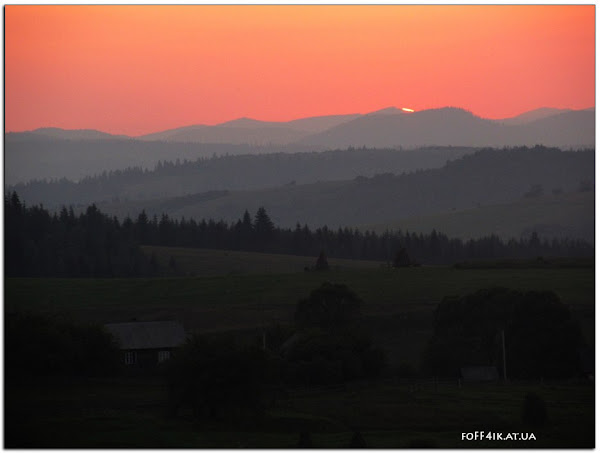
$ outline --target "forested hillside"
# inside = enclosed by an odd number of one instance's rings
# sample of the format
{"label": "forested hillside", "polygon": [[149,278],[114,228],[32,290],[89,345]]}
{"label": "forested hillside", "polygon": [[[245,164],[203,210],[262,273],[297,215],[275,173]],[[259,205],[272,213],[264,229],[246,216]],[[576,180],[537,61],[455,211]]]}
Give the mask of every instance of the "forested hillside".
{"label": "forested hillside", "polygon": [[[326,182],[303,185],[289,185],[271,189],[244,191],[225,191],[196,194],[183,197],[136,202],[123,200],[98,204],[105,212],[121,217],[138,215],[144,208],[150,216],[165,213],[174,218],[210,218],[223,219],[228,222],[235,221],[246,208],[252,212],[264,205],[278,225],[291,228],[298,222],[315,228],[324,224],[334,228],[347,226],[393,224],[410,217],[470,209],[488,205],[510,203],[525,199],[534,199],[545,194],[592,191],[594,186],[594,151],[567,152],[541,147],[497,150],[486,149],[447,163],[443,168],[416,171],[400,175],[385,173],[370,177],[358,176],[350,181]],[[521,216],[518,223],[534,227],[538,222],[533,211],[529,218]],[[578,219],[564,218],[559,223],[566,227]],[[589,210],[593,210],[593,198],[588,198]],[[506,221],[510,222],[511,213],[508,209]],[[483,231],[482,236],[495,231]]]}
{"label": "forested hillside", "polygon": [[[30,203],[42,203],[49,208],[65,204],[86,204],[117,199],[123,201],[174,197],[216,190],[244,190],[328,181],[353,179],[357,176],[369,177],[379,173],[390,172],[396,174],[422,169],[439,168],[448,161],[476,151],[475,148],[440,147],[406,151],[395,149],[351,149],[320,152],[251,154],[218,156],[193,160],[162,160],[151,170],[139,167],[103,172],[97,175],[86,177],[77,182],[65,178],[21,183],[8,188],[18,192],[23,199]],[[165,144],[166,147],[181,147],[181,144]]]}

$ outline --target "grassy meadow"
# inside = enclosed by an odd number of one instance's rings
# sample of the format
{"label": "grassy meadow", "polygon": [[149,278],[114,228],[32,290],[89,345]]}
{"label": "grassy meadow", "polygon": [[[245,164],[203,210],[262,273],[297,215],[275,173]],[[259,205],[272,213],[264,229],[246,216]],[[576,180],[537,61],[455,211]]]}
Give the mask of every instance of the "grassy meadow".
{"label": "grassy meadow", "polygon": [[[174,255],[180,267],[196,275],[204,268],[210,269],[206,276],[150,279],[7,279],[5,283],[5,308],[7,312],[22,310],[54,314],[78,321],[102,323],[112,322],[170,320],[180,321],[189,332],[204,332],[257,329],[276,324],[291,324],[296,302],[326,281],[347,284],[365,302],[362,311],[366,323],[379,343],[385,345],[390,361],[418,367],[423,349],[431,333],[432,313],[438,303],[447,295],[463,295],[486,287],[501,286],[521,290],[552,290],[569,306],[581,323],[586,339],[594,344],[594,268],[506,269],[458,269],[448,266],[426,266],[398,269],[387,268],[383,263],[343,260],[329,260],[332,270],[324,272],[305,272],[304,267],[314,262],[315,258],[240,252],[153,248],[159,262],[166,262]],[[231,268],[245,271],[232,273]]]}

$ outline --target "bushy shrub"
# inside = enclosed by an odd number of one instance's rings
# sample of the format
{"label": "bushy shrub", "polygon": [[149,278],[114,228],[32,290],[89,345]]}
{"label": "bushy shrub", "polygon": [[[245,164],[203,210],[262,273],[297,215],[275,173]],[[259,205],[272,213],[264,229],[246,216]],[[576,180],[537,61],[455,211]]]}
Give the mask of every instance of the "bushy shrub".
{"label": "bushy shrub", "polygon": [[103,326],[91,324],[78,324],[43,315],[20,313],[8,313],[5,319],[5,358],[6,374],[8,378],[47,377],[45,376],[105,376],[117,373],[120,368],[120,357],[118,345],[113,337]]}
{"label": "bushy shrub", "polygon": [[287,353],[286,360],[287,371],[286,376],[295,382],[311,385],[340,383],[359,378],[370,378],[379,376],[385,365],[385,356],[382,350],[373,346],[366,334],[355,331],[338,331],[334,333],[321,329],[310,329],[302,333],[297,334],[299,338]]}
{"label": "bushy shrub", "polygon": [[318,288],[312,291],[307,299],[303,299],[298,302],[294,318],[297,328],[304,328],[317,327],[327,329],[333,329],[346,327],[355,323],[360,314],[361,299],[350,289],[346,285],[340,284],[324,283]]}
{"label": "bushy shrub", "polygon": [[243,412],[255,415],[261,412],[263,401],[263,395],[275,378],[270,362],[265,352],[255,345],[251,346],[238,345],[231,337],[216,339],[212,339],[197,335],[187,341],[185,345],[173,355],[167,366],[166,375],[170,390],[171,403],[174,411],[183,406],[190,406],[196,416],[206,415],[212,418],[218,418],[222,415],[238,414]]}
{"label": "bushy shrub", "polygon": [[295,315],[296,332],[283,348],[286,369],[284,373],[289,382],[311,385],[340,383],[357,378],[370,378],[379,376],[386,363],[384,352],[372,344],[370,334],[361,327],[360,308],[363,302],[354,292],[345,285],[330,283],[324,283],[318,288],[312,291],[309,297],[298,302]]}

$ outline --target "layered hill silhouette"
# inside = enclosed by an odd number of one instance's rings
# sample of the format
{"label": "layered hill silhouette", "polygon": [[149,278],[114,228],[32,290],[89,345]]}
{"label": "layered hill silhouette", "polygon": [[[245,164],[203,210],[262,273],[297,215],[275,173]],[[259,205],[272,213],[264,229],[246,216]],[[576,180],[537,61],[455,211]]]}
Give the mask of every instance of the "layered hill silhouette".
{"label": "layered hill silhouette", "polygon": [[320,147],[341,146],[363,146],[388,147],[393,146],[412,147],[441,145],[452,146],[501,147],[506,146],[533,146],[538,144],[563,148],[593,146],[595,142],[595,110],[558,112],[530,121],[525,120],[501,121],[480,118],[465,110],[456,108],[425,110],[413,113],[385,113],[365,115],[322,132],[300,139],[299,143]]}
{"label": "layered hill silhouette", "polygon": [[63,179],[56,181],[32,181],[9,186],[8,190],[15,190],[30,203],[41,203],[49,209],[66,203],[85,204],[115,199],[126,200],[141,200],[182,196],[206,191],[223,190],[247,190],[314,183],[320,181],[348,180],[360,175],[370,177],[380,173],[390,172],[399,174],[416,170],[442,167],[446,162],[476,151],[476,148],[442,147],[414,150],[372,149],[354,149],[317,152],[248,154],[215,157],[177,163],[161,162],[152,170],[134,168],[105,172],[92,177],[86,177],[76,182]]}
{"label": "layered hill silhouette", "polygon": [[[112,215],[136,217],[143,209],[150,215],[162,216],[163,212],[174,218],[222,219],[228,222],[237,220],[246,209],[253,213],[261,206],[265,207],[276,224],[292,228],[298,222],[314,227],[327,225],[331,228],[366,225],[398,225],[399,220],[446,212],[470,210],[485,206],[521,203],[526,199],[534,202],[544,196],[557,196],[594,191],[594,151],[569,152],[539,147],[533,149],[483,150],[447,163],[443,168],[412,172],[402,175],[382,174],[369,178],[360,176],[348,181],[333,181],[258,190],[238,191],[222,190],[154,200],[99,203],[102,210]],[[514,231],[511,226],[516,220],[521,230],[531,232],[542,220],[548,237],[554,232],[593,232],[593,216],[574,217],[566,211],[559,219],[546,213],[540,215],[539,209],[549,211],[560,210],[560,206],[545,202],[536,204],[536,209],[519,209],[518,219],[511,219],[511,209],[503,208],[503,231]],[[593,192],[580,203],[584,211],[593,213],[594,199]],[[481,236],[495,231],[480,231]]]}
{"label": "layered hill silhouette", "polygon": [[538,144],[561,147],[579,147],[592,146],[595,142],[595,113],[593,109],[576,111],[565,109],[542,108],[503,120],[491,120],[478,117],[463,109],[450,107],[426,110],[410,113],[394,107],[390,107],[370,113],[308,118],[286,122],[266,122],[244,118],[213,126],[195,125],[138,137],[142,140],[155,140],[202,143],[247,143],[256,145],[273,144],[283,145],[300,144],[325,148],[354,146],[381,147],[461,146],[495,147],[508,146],[532,146]]}
{"label": "layered hill silhouette", "polygon": [[285,122],[269,122],[246,118],[237,119],[213,126],[197,125],[163,131],[138,137],[138,139],[148,141],[187,142],[202,143],[218,143],[264,145],[268,144],[279,145],[291,144],[310,134],[317,133],[359,117],[358,113],[350,115],[338,115],[307,118]]}
{"label": "layered hill silhouette", "polygon": [[262,153],[320,151],[353,147],[410,149],[426,146],[495,147],[541,145],[566,149],[595,147],[595,109],[571,110],[545,108],[525,113],[513,118],[494,120],[480,118],[465,110],[456,108],[433,109],[410,113],[394,107],[390,107],[363,115],[358,114],[311,117],[285,122],[270,122],[241,118],[213,126],[194,125],[136,137],[109,134],[94,130],[67,130],[56,128],[43,128],[32,131],[5,134],[5,180],[8,185],[35,179],[56,178],[80,179],[86,176],[133,166],[151,169],[160,161],[192,160],[218,155],[258,154]]}
{"label": "layered hill silhouette", "polygon": [[192,125],[134,137],[109,134],[94,130],[66,130],[58,128],[42,128],[26,132],[5,134],[11,140],[43,137],[47,138],[75,140],[129,139],[150,141],[268,145],[306,144],[329,147],[365,146],[370,147],[400,146],[405,147],[432,146],[528,146],[539,144],[547,146],[568,147],[592,146],[595,142],[595,109],[578,110],[541,108],[510,118],[495,120],[480,118],[463,109],[451,107],[425,110],[409,113],[393,106],[366,114],[355,114],[312,117],[284,122],[270,122],[247,118],[241,118],[215,125]]}
{"label": "layered hill silhouette", "polygon": [[92,129],[81,129],[71,130],[54,127],[46,127],[44,128],[39,128],[32,131],[14,133],[16,132],[10,132],[6,134],[6,138],[11,141],[26,140],[38,140],[42,139],[57,140],[74,140],[78,141],[83,140],[121,140],[130,139],[131,137],[124,135],[115,135]]}
{"label": "layered hill silhouette", "polygon": [[561,109],[555,108],[543,107],[535,110],[528,111],[514,117],[510,117],[502,119],[496,120],[496,122],[511,125],[525,124],[534,121],[558,114],[565,113],[573,111],[569,109]]}

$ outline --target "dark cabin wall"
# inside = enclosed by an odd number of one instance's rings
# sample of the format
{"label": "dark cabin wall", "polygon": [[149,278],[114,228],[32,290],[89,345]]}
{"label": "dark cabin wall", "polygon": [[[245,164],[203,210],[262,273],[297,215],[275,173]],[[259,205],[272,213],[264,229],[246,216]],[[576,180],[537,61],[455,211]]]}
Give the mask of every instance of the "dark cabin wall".
{"label": "dark cabin wall", "polygon": [[[158,363],[158,356],[160,351],[169,351],[172,356],[174,348],[161,348],[159,349],[129,350],[122,350],[122,363],[125,364],[125,369],[131,372],[149,372],[157,370],[161,364],[166,362]],[[136,352],[136,364],[126,364],[126,357],[129,352]]]}

